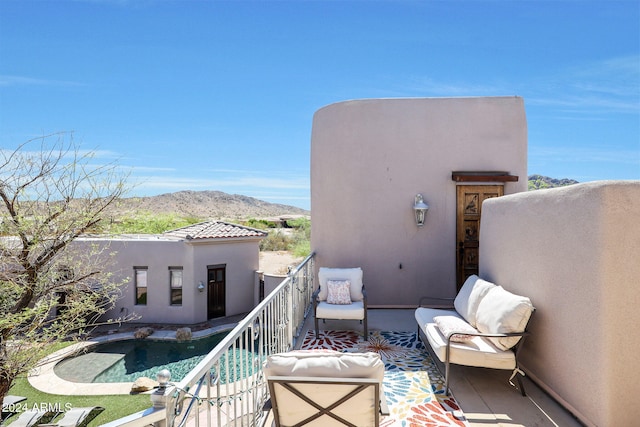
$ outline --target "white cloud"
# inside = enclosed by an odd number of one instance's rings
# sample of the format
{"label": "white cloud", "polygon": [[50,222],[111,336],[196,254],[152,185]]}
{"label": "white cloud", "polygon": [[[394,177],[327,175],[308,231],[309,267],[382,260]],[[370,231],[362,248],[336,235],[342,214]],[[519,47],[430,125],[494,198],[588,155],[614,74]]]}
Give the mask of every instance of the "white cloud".
{"label": "white cloud", "polygon": [[531,88],[531,95],[527,100],[528,104],[555,107],[559,108],[566,112],[574,111],[583,114],[587,111],[595,115],[614,113],[629,113],[638,114],[640,110],[640,54],[621,57],[611,58],[602,61],[583,64],[558,71],[556,77],[538,80]]}
{"label": "white cloud", "polygon": [[529,156],[529,162],[536,162],[547,160],[559,163],[565,162],[570,163],[586,163],[590,162],[605,163],[611,163],[625,165],[636,165],[640,164],[640,151],[631,149],[625,149],[605,147],[558,147],[532,147]]}
{"label": "white cloud", "polygon": [[297,177],[293,177],[289,179],[283,179],[267,177],[238,177],[226,179],[188,177],[172,176],[174,177],[158,176],[145,176],[137,175],[131,178],[139,183],[138,187],[150,189],[161,189],[165,188],[174,189],[208,189],[219,190],[223,188],[247,188],[303,190],[309,188],[308,178]]}
{"label": "white cloud", "polygon": [[36,85],[43,86],[83,86],[84,84],[76,82],[68,81],[45,79],[30,77],[22,76],[4,75],[0,75],[0,86],[32,86]]}
{"label": "white cloud", "polygon": [[481,84],[472,84],[455,82],[437,81],[430,77],[415,77],[409,81],[406,89],[411,93],[416,93],[423,94],[427,96],[445,96],[449,97],[462,96],[492,96],[505,94],[504,88],[493,85]]}

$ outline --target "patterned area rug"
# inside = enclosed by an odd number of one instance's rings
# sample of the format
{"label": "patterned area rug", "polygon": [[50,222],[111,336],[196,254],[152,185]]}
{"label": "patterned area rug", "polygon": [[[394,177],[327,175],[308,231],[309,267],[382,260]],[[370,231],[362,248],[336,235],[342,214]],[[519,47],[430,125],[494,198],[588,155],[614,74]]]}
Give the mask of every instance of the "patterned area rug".
{"label": "patterned area rug", "polygon": [[385,364],[384,393],[391,413],[383,418],[380,425],[384,427],[453,426],[469,426],[466,422],[453,416],[453,411],[462,412],[452,396],[444,396],[444,380],[422,343],[415,332],[394,332],[372,331],[368,341],[364,341],[360,333],[353,331],[321,331],[317,340],[313,331],[307,331],[301,349],[330,349],[348,352],[364,352],[371,351],[379,353]]}

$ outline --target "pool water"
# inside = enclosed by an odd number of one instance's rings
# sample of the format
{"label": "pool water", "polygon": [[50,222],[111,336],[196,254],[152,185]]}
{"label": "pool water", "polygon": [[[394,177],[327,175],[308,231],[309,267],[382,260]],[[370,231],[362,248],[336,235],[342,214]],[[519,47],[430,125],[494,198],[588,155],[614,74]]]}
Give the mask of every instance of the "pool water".
{"label": "pool water", "polygon": [[[91,348],[89,352],[65,359],[54,367],[54,373],[61,378],[73,382],[94,383],[132,382],[141,377],[148,377],[154,379],[157,373],[162,369],[169,369],[172,381],[180,381],[189,372],[226,336],[227,332],[215,334],[205,338],[193,340],[186,342],[151,340],[127,340],[103,343]],[[246,354],[239,357],[251,357]]]}

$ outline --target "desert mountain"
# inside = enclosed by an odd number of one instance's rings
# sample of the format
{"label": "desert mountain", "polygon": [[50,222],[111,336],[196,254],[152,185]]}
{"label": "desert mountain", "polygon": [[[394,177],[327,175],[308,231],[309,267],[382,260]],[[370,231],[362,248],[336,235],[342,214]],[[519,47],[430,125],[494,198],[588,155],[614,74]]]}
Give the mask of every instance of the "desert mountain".
{"label": "desert mountain", "polygon": [[[293,215],[310,215],[310,211],[288,205],[271,203],[251,197],[237,194],[230,194],[219,191],[181,191],[154,196],[126,198],[122,199],[114,211],[115,216],[135,215],[136,213],[149,212],[155,214],[173,214],[186,217],[194,217],[206,219],[230,219],[266,218]],[[538,175],[529,175],[529,189],[548,188],[574,184],[579,182],[571,179],[556,179]]]}
{"label": "desert mountain", "polygon": [[181,216],[211,219],[238,219],[276,217],[288,215],[310,215],[309,211],[293,206],[271,203],[251,197],[215,191],[182,191],[154,196],[126,198],[121,200],[115,212],[116,216],[125,215],[131,215],[141,212],[148,212],[156,214],[173,214]]}

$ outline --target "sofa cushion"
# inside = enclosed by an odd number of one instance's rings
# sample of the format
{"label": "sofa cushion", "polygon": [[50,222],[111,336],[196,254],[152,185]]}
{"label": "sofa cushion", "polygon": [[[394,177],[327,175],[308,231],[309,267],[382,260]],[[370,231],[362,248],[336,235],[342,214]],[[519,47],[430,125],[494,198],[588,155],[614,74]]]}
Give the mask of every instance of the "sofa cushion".
{"label": "sofa cushion", "polygon": [[474,335],[465,335],[469,333],[475,333],[478,331],[470,325],[464,320],[456,316],[436,316],[434,320],[439,330],[441,331],[445,338],[449,338],[451,335],[451,341],[460,342],[464,342],[473,339]]}
{"label": "sofa cushion", "polygon": [[368,378],[377,379],[382,383],[384,375],[384,365],[379,354],[373,352],[357,353],[344,353],[332,350],[297,350],[268,356],[263,365],[264,376],[326,377],[343,378]]}
{"label": "sofa cushion", "polygon": [[477,327],[476,320],[476,313],[480,302],[490,290],[496,287],[496,285],[480,278],[476,275],[470,275],[467,279],[458,293],[454,301],[454,306],[457,312],[473,327]]}
{"label": "sofa cushion", "polygon": [[365,315],[364,305],[362,301],[355,301],[348,305],[330,304],[324,300],[318,303],[316,309],[315,316],[320,319],[358,320],[364,319]]}
{"label": "sofa cushion", "polygon": [[441,309],[425,307],[418,307],[415,312],[414,315],[420,329],[424,330],[427,324],[431,323],[435,323],[435,317],[440,316],[451,316],[458,317],[462,319],[459,315],[455,310]]}
{"label": "sofa cushion", "polygon": [[363,272],[361,268],[334,268],[320,267],[318,275],[320,290],[318,296],[321,301],[326,301],[328,295],[327,282],[329,280],[348,280],[351,282],[350,295],[352,301],[361,301],[364,297],[362,292],[363,282]]}
{"label": "sofa cushion", "polygon": [[327,280],[327,287],[328,293],[326,302],[330,304],[347,305],[352,303],[350,295],[350,286],[351,284],[349,280]]}
{"label": "sofa cushion", "polygon": [[[529,298],[522,296],[516,295],[504,289],[500,286],[497,286],[490,290],[480,302],[476,314],[476,326],[479,331],[485,333],[500,333],[523,332],[533,311],[533,306]],[[507,350],[517,344],[521,337],[507,337],[505,338],[489,338],[497,347],[503,350]]]}
{"label": "sofa cushion", "polygon": [[[450,362],[456,364],[470,366],[510,370],[516,368],[516,361],[514,352],[499,349],[488,339],[476,336],[469,341],[463,343],[459,342],[451,342],[450,351]],[[446,352],[447,340],[438,328],[435,323],[429,323],[423,330],[431,348],[440,361],[445,362],[446,358]]]}

